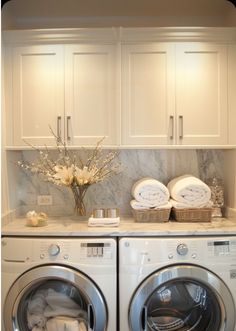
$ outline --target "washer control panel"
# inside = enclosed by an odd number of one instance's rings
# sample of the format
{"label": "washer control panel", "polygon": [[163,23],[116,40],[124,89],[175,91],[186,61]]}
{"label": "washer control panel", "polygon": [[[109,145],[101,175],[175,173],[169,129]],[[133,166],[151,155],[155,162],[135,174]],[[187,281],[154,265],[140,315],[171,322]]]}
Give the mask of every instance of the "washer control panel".
{"label": "washer control panel", "polygon": [[88,264],[91,266],[99,264],[100,265],[111,265],[116,263],[116,240],[112,238],[56,238],[8,238],[6,237],[2,239],[2,259],[6,262],[30,262],[38,263],[36,262],[45,263],[49,262],[58,263],[77,263],[81,262],[83,265]]}
{"label": "washer control panel", "polygon": [[61,241],[55,241],[57,242],[49,241],[45,241],[41,242],[40,249],[40,258],[41,260],[49,258],[51,260],[59,260],[57,259],[69,260],[76,255],[78,259],[90,259],[94,258],[99,259],[112,259],[112,252],[113,248],[110,242],[98,242],[89,240],[80,242],[79,245],[73,246],[73,239],[71,242],[67,240],[63,240]]}

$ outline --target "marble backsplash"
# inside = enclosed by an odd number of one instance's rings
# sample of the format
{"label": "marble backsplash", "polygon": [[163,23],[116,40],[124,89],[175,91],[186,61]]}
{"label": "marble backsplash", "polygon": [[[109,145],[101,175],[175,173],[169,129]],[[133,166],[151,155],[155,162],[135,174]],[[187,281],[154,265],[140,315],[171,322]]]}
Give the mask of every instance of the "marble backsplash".
{"label": "marble backsplash", "polygon": [[[223,162],[224,154],[222,150],[142,150],[121,150],[119,156],[123,169],[121,173],[103,182],[90,186],[87,192],[85,199],[86,207],[89,215],[93,208],[102,207],[116,207],[120,209],[121,215],[131,215],[130,201],[131,199],[131,187],[137,180],[143,177],[152,177],[157,179],[165,184],[174,177],[184,174],[191,174],[196,176],[204,181],[214,176],[223,179]],[[32,209],[39,211],[43,211],[53,216],[65,216],[73,214],[73,208],[74,204],[72,192],[68,188],[56,186],[44,181],[37,176],[22,170],[16,164],[18,160],[34,161],[36,157],[35,151],[8,151],[8,173],[11,202],[11,208],[19,210],[23,214]],[[37,195],[51,195],[54,203],[50,206],[37,206]]]}

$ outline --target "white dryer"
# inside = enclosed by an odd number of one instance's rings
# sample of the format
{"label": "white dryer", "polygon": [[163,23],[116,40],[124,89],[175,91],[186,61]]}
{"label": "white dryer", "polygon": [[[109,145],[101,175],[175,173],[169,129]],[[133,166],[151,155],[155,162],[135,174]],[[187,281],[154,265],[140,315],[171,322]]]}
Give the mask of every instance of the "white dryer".
{"label": "white dryer", "polygon": [[156,238],[122,238],[119,242],[119,273],[120,303],[119,307],[120,315],[120,331],[225,331],[236,331],[236,237],[178,237]]}
{"label": "white dryer", "polygon": [[[3,331],[15,331],[44,330],[42,323],[48,323],[48,318],[56,317],[59,324],[57,313],[63,315],[69,311],[66,323],[75,322],[80,316],[83,320],[86,330],[101,331],[116,331],[116,294],[117,274],[116,269],[117,255],[116,240],[111,238],[72,238],[68,239],[60,238],[22,238],[2,237],[2,303]],[[40,312],[29,311],[29,304],[31,309],[35,309],[39,298],[49,305],[49,294],[50,296],[50,306],[43,307],[43,314],[48,317],[42,316],[42,301],[40,301]],[[75,317],[75,321],[71,317],[73,313]],[[73,302],[73,307],[69,306]],[[77,330],[75,326],[72,330]],[[47,316],[45,313],[47,308]]]}

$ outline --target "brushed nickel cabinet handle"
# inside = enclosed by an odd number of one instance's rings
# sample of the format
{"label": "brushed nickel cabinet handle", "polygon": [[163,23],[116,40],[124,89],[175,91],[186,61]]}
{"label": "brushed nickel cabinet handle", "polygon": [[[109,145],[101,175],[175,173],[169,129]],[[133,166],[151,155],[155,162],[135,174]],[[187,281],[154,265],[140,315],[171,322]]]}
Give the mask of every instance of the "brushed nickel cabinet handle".
{"label": "brushed nickel cabinet handle", "polygon": [[170,129],[171,127],[170,132],[170,139],[173,140],[174,134],[174,116],[172,115],[170,115]]}
{"label": "brushed nickel cabinet handle", "polygon": [[71,137],[69,133],[69,123],[71,119],[71,116],[67,116],[67,139],[68,141],[71,140]]}
{"label": "brushed nickel cabinet handle", "polygon": [[179,115],[179,138],[182,139],[183,139],[183,116],[181,115]]}
{"label": "brushed nickel cabinet handle", "polygon": [[58,142],[61,138],[61,116],[57,116],[57,132]]}

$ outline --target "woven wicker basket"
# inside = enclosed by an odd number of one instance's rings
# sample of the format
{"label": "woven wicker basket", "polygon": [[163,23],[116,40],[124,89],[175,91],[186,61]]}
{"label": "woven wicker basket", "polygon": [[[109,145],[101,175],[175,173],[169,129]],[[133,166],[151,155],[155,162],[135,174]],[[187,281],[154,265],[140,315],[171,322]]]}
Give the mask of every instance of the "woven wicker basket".
{"label": "woven wicker basket", "polygon": [[172,211],[174,219],[179,222],[209,222],[211,221],[212,213],[212,208],[186,208],[182,209],[172,208]]}
{"label": "woven wicker basket", "polygon": [[134,218],[136,222],[147,222],[160,223],[167,222],[169,219],[171,209],[154,209],[148,210],[150,209],[138,210],[132,209]]}

